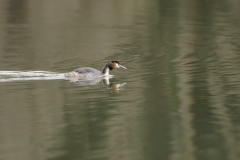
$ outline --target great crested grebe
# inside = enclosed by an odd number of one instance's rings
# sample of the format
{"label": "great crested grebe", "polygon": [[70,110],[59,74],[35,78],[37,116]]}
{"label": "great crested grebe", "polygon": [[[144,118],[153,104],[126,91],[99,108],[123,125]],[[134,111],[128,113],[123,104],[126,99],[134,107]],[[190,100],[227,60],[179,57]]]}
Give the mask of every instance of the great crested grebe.
{"label": "great crested grebe", "polygon": [[120,64],[118,61],[111,61],[106,64],[105,65],[102,70],[103,71],[100,71],[96,69],[90,67],[86,67],[75,69],[74,71],[67,73],[64,74],[66,78],[71,79],[69,78],[80,79],[91,79],[95,77],[100,77],[109,75],[109,71],[114,69],[116,68],[120,68],[127,69],[127,68],[121,65]]}

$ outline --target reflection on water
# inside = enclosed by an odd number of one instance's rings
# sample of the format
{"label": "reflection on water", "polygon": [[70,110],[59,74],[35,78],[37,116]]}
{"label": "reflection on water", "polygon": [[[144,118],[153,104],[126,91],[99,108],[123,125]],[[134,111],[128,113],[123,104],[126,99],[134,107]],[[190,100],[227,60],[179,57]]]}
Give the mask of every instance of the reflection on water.
{"label": "reflection on water", "polygon": [[[156,160],[161,159],[168,160],[204,160],[208,159],[227,160],[240,159],[239,125],[240,121],[240,47],[239,43],[240,23],[239,0],[206,1],[194,0],[179,1],[173,0],[167,1],[163,0],[155,1],[150,0],[116,1],[96,1],[76,0],[70,1],[59,0],[47,1],[5,0],[0,2],[0,69],[9,71],[0,71],[0,88],[0,159],[18,159],[22,160],[43,159],[103,159]],[[117,59],[129,66],[127,72],[115,71],[112,79],[98,79],[87,81],[74,81],[64,80],[63,74],[75,68],[83,66],[92,66],[96,68],[101,68],[105,61]],[[21,72],[26,70],[36,70],[29,72]]]}
{"label": "reflection on water", "polygon": [[125,83],[111,83],[109,80],[109,78],[104,78],[102,81],[104,85],[108,90],[112,91],[117,92],[122,89],[123,89],[123,87],[128,83],[123,82]]}

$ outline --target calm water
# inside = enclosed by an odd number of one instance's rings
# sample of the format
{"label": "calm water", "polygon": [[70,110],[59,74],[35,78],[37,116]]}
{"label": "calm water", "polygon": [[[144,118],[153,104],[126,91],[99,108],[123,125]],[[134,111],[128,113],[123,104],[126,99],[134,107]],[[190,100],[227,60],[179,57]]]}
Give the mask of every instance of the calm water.
{"label": "calm water", "polygon": [[[7,71],[18,71],[22,74],[29,73],[35,74],[15,76],[11,81],[2,80],[7,76],[0,75],[0,160],[73,160],[77,159],[92,160],[234,160],[240,159],[240,32],[240,0],[214,0],[210,1],[194,0],[167,0],[99,1],[77,0],[70,1],[60,0],[44,0],[40,1],[26,0],[0,0],[0,71],[1,75]],[[83,66],[88,66],[100,69],[108,60],[117,60],[129,70],[112,70],[111,74],[116,75],[108,81],[100,81],[91,85],[84,83],[76,84],[60,77],[48,78],[36,77],[35,71],[44,71],[44,74],[61,74]]]}

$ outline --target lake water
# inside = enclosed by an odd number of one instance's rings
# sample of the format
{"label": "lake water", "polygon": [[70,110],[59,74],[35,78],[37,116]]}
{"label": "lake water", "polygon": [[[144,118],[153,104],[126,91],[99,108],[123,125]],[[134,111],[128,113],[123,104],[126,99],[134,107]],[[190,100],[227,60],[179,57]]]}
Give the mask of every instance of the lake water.
{"label": "lake water", "polygon": [[[26,0],[1,0],[0,5],[0,133],[0,160],[7,160],[140,160],[240,160],[240,27],[240,0],[214,0],[210,1],[196,0],[142,0],[100,1],[78,0],[67,1],[63,0],[44,0],[40,1]],[[88,66],[101,70],[104,64],[110,60],[118,60],[127,70],[118,69],[111,71],[113,77],[108,80],[101,80],[95,83],[74,83],[61,77],[62,73],[68,72],[80,67]]]}

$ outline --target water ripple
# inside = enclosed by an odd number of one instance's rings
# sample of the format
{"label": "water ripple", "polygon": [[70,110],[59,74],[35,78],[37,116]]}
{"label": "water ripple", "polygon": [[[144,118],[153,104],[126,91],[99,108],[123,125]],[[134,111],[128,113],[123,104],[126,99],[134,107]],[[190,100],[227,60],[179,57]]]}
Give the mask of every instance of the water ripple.
{"label": "water ripple", "polygon": [[49,80],[60,79],[64,79],[64,74],[62,73],[51,72],[45,71],[0,71],[0,82],[18,81],[27,80]]}

